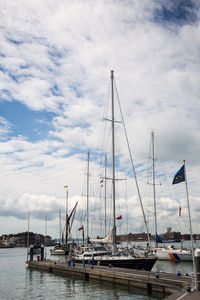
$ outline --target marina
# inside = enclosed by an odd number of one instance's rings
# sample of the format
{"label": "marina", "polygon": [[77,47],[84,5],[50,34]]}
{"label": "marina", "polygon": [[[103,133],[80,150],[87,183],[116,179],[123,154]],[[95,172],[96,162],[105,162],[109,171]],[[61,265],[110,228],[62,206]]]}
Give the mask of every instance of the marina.
{"label": "marina", "polygon": [[[42,272],[44,271],[62,276],[68,276],[72,278],[80,278],[87,281],[94,280],[101,282],[108,282],[114,284],[114,285],[138,288],[146,292],[150,296],[154,293],[159,293],[164,298],[171,297],[168,299],[181,299],[187,297],[187,299],[195,299],[199,293],[194,288],[197,283],[199,285],[194,276],[191,262],[186,262],[186,269],[190,274],[182,272],[184,269],[178,271],[174,269],[172,273],[166,271],[159,269],[157,265],[153,271],[147,271],[139,268],[133,269],[121,268],[113,267],[111,264],[104,266],[98,264],[94,264],[94,260],[86,261],[83,256],[82,263],[77,263],[74,257],[64,257],[61,259],[44,259],[42,251],[41,256],[37,256],[37,259],[34,259],[34,256],[30,256],[30,260],[27,261],[28,268]],[[199,256],[199,251],[196,251],[195,263],[197,275],[198,274],[200,263]],[[190,271],[188,267],[190,264]],[[182,266],[177,263],[178,266]]]}
{"label": "marina", "polygon": [[[85,300],[89,299],[120,300],[128,300],[132,299],[145,300],[159,300],[164,298],[158,293],[154,293],[150,297],[145,290],[137,288],[118,285],[108,282],[96,280],[84,280],[79,277],[73,276],[57,276],[56,274],[40,270],[32,269],[27,268],[25,261],[26,255],[26,248],[13,248],[11,249],[0,249],[0,256],[1,269],[0,278],[1,278],[0,285],[0,299],[18,300],[25,299],[36,299],[51,300],[60,299],[58,300],[70,299]],[[50,249],[48,246],[47,251],[47,259],[50,259]]]}
{"label": "marina", "polygon": [[[4,277],[1,277],[1,286],[0,299],[35,299],[40,298],[45,300],[70,298],[75,299],[86,299],[96,297],[96,299],[120,299],[122,300],[135,299],[145,300],[160,299],[172,297],[168,299],[176,299],[185,294],[186,299],[196,299],[192,296],[200,295],[196,293],[187,293],[186,281],[190,283],[191,278],[184,275],[187,272],[190,276],[193,271],[191,262],[179,262],[157,261],[151,272],[127,270],[120,269],[116,271],[112,268],[96,266],[93,269],[87,264],[84,269],[82,264],[77,264],[69,266],[67,261],[64,256],[52,258],[50,254],[50,246],[46,248],[47,256],[46,261],[37,261],[37,255],[34,255],[34,261],[29,263],[30,267],[25,263],[26,257],[26,248],[20,248],[1,249],[0,252],[1,273]],[[167,281],[173,282],[173,278],[180,287],[183,285],[183,290],[180,291],[179,288],[170,287],[171,295],[168,294]],[[147,289],[147,277],[152,285],[152,291]],[[157,286],[156,281],[161,286],[165,283],[165,298],[163,293],[163,289]],[[47,266],[53,263],[55,270],[50,271]],[[113,279],[113,272],[116,277],[124,278],[124,283],[119,279]],[[134,285],[128,283],[130,276],[135,281]],[[178,271],[182,274],[179,279],[176,275]],[[154,277],[156,273],[159,273],[159,278]],[[63,273],[63,267],[69,271]],[[89,273],[89,278],[85,278],[85,274]],[[45,269],[40,268],[42,265],[46,265]]]}

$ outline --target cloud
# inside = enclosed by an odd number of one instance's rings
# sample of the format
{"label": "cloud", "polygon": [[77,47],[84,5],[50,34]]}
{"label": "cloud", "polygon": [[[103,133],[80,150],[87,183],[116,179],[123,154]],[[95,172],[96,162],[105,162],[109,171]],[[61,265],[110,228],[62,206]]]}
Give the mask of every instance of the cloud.
{"label": "cloud", "polygon": [[0,139],[5,139],[8,133],[9,134],[12,130],[12,126],[5,118],[1,117],[0,118]]}
{"label": "cloud", "polygon": [[[191,197],[191,206],[195,230],[199,231],[197,207],[200,200],[198,186],[200,175],[198,166],[199,156],[199,85],[199,5],[192,1],[186,2],[172,1],[101,1],[76,1],[72,2],[59,0],[55,3],[49,0],[31,3],[22,0],[16,3],[2,3],[2,25],[0,29],[0,88],[1,104],[9,103],[13,106],[19,103],[27,110],[11,111],[6,105],[0,115],[0,162],[1,216],[11,216],[13,225],[25,218],[30,210],[34,219],[42,220],[44,212],[48,212],[51,231],[57,234],[58,212],[60,206],[64,211],[65,199],[64,185],[69,185],[70,199],[70,210],[79,199],[79,210],[83,220],[85,202],[80,200],[83,187],[83,179],[87,164],[87,151],[91,150],[91,173],[98,178],[102,161],[99,157],[104,145],[109,145],[111,134],[106,140],[105,133],[111,133],[101,123],[103,117],[110,118],[110,114],[103,110],[110,95],[109,80],[111,68],[115,71],[115,78],[137,174],[146,213],[153,210],[152,192],[146,188],[150,131],[155,130],[155,152],[160,164],[156,164],[156,173],[157,181],[162,181],[162,190],[156,186],[158,209],[163,209],[169,226],[176,227],[177,223],[175,218],[180,201],[185,199],[183,186],[172,189],[171,182],[173,177],[185,158]],[[117,176],[128,179],[127,187],[128,195],[128,211],[130,231],[145,230],[131,166],[120,125],[116,124],[117,133],[116,138],[120,145],[116,147]],[[91,192],[91,230],[94,226],[93,235],[98,234],[96,221],[101,213],[99,228],[103,223],[103,210],[100,211],[99,186],[96,182],[93,187],[96,191]],[[123,188],[118,187],[119,196],[117,212],[126,214],[126,203]],[[29,115],[30,123],[23,118],[24,114]],[[116,106],[116,120],[121,120]],[[19,120],[24,120],[23,126],[19,127]],[[77,217],[75,228],[81,223]],[[125,231],[125,221],[120,228]],[[124,165],[121,169],[118,165],[119,161]],[[158,216],[158,221],[162,222],[162,218]],[[7,229],[3,227],[2,234]],[[184,206],[183,212],[188,209]],[[45,127],[39,126],[43,123]]]}

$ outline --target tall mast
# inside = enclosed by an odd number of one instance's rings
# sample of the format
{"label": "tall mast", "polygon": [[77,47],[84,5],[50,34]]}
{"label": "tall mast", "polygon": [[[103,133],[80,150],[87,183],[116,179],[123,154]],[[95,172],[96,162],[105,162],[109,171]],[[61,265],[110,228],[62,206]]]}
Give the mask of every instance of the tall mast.
{"label": "tall mast", "polygon": [[105,155],[105,169],[104,178],[105,176],[104,182],[105,180],[104,185],[104,197],[105,211],[105,237],[107,233],[106,230],[106,224],[107,226],[106,221],[106,206],[107,198],[106,200],[107,190],[107,184],[106,186],[107,180],[106,181],[107,175],[107,155]]}
{"label": "tall mast", "polygon": [[152,159],[152,163],[153,179],[153,192],[154,206],[154,210],[155,226],[155,235],[156,243],[156,247],[158,247],[157,236],[157,223],[156,206],[156,199],[155,182],[155,162],[154,145],[154,132],[152,132]]}
{"label": "tall mast", "polygon": [[65,189],[66,187],[66,229],[65,236],[66,244],[67,246],[68,240],[68,186],[64,186]]}
{"label": "tall mast", "polygon": [[88,157],[87,172],[87,243],[88,245],[89,230],[89,164],[90,156],[90,152],[88,152]]}
{"label": "tall mast", "polygon": [[62,231],[61,228],[61,209],[59,209],[59,238],[61,243],[62,236],[61,231]]}
{"label": "tall mast", "polygon": [[112,251],[113,255],[115,254],[116,242],[116,225],[115,206],[115,134],[114,130],[115,132],[114,121],[115,123],[114,114],[114,71],[111,71],[111,93],[112,115],[112,188],[113,206],[113,244]]}

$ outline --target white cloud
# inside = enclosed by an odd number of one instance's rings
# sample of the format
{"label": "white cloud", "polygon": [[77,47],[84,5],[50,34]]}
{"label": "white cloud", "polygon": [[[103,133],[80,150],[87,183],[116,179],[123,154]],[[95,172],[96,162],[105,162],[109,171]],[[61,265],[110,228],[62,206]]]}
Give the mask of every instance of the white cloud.
{"label": "white cloud", "polygon": [[[16,124],[11,124],[4,115],[0,120],[1,142],[0,146],[1,182],[1,203],[8,214],[14,204],[22,211],[56,210],[65,196],[63,188],[65,184],[69,184],[72,202],[81,195],[83,173],[86,167],[86,151],[98,151],[101,147],[102,128],[100,122],[103,115],[103,106],[106,101],[110,69],[115,69],[116,81],[127,128],[135,164],[141,163],[136,169],[144,198],[145,211],[151,210],[153,205],[145,196],[146,172],[150,135],[150,131],[154,128],[156,140],[156,152],[163,165],[157,171],[167,173],[162,191],[158,191],[158,207],[162,205],[168,208],[165,212],[166,217],[174,226],[178,200],[177,187],[168,193],[168,189],[174,174],[182,164],[182,160],[186,159],[190,187],[192,213],[200,201],[198,187],[200,176],[198,165],[200,147],[199,138],[199,97],[200,93],[199,70],[199,19],[194,23],[170,26],[154,23],[155,11],[161,5],[154,1],[72,1],[36,1],[32,3],[23,0],[16,2],[2,2],[0,42],[1,46],[0,65],[0,77],[1,101],[18,101],[30,109],[39,112],[52,112],[57,115],[49,120],[51,128],[43,141],[32,141],[26,136],[8,136]],[[130,231],[141,228],[140,221],[135,225],[141,216],[141,212],[134,182],[128,184],[129,200],[134,217]],[[123,139],[117,151],[122,150],[123,155],[120,159],[130,170]],[[125,202],[120,194],[121,210],[125,214]],[[194,214],[195,230],[199,231],[197,213]],[[183,200],[185,196],[182,185],[178,190]],[[92,163],[96,174],[98,161]],[[120,177],[126,175],[121,170]]]}
{"label": "white cloud", "polygon": [[12,126],[5,118],[1,117],[0,118],[0,139],[4,139],[8,133],[10,133],[12,130]]}

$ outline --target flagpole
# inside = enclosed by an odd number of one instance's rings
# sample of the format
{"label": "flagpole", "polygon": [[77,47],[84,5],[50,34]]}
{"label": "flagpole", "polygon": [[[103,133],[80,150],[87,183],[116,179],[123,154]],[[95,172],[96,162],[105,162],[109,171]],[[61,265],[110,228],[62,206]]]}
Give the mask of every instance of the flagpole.
{"label": "flagpole", "polygon": [[185,177],[186,193],[187,198],[188,212],[189,217],[190,231],[190,237],[191,241],[192,255],[193,265],[194,277],[195,287],[194,285],[195,290],[197,286],[196,271],[194,259],[194,245],[193,241],[192,226],[191,220],[190,209],[189,197],[187,181],[186,171],[185,164],[185,160],[183,160],[184,164],[184,173]]}

